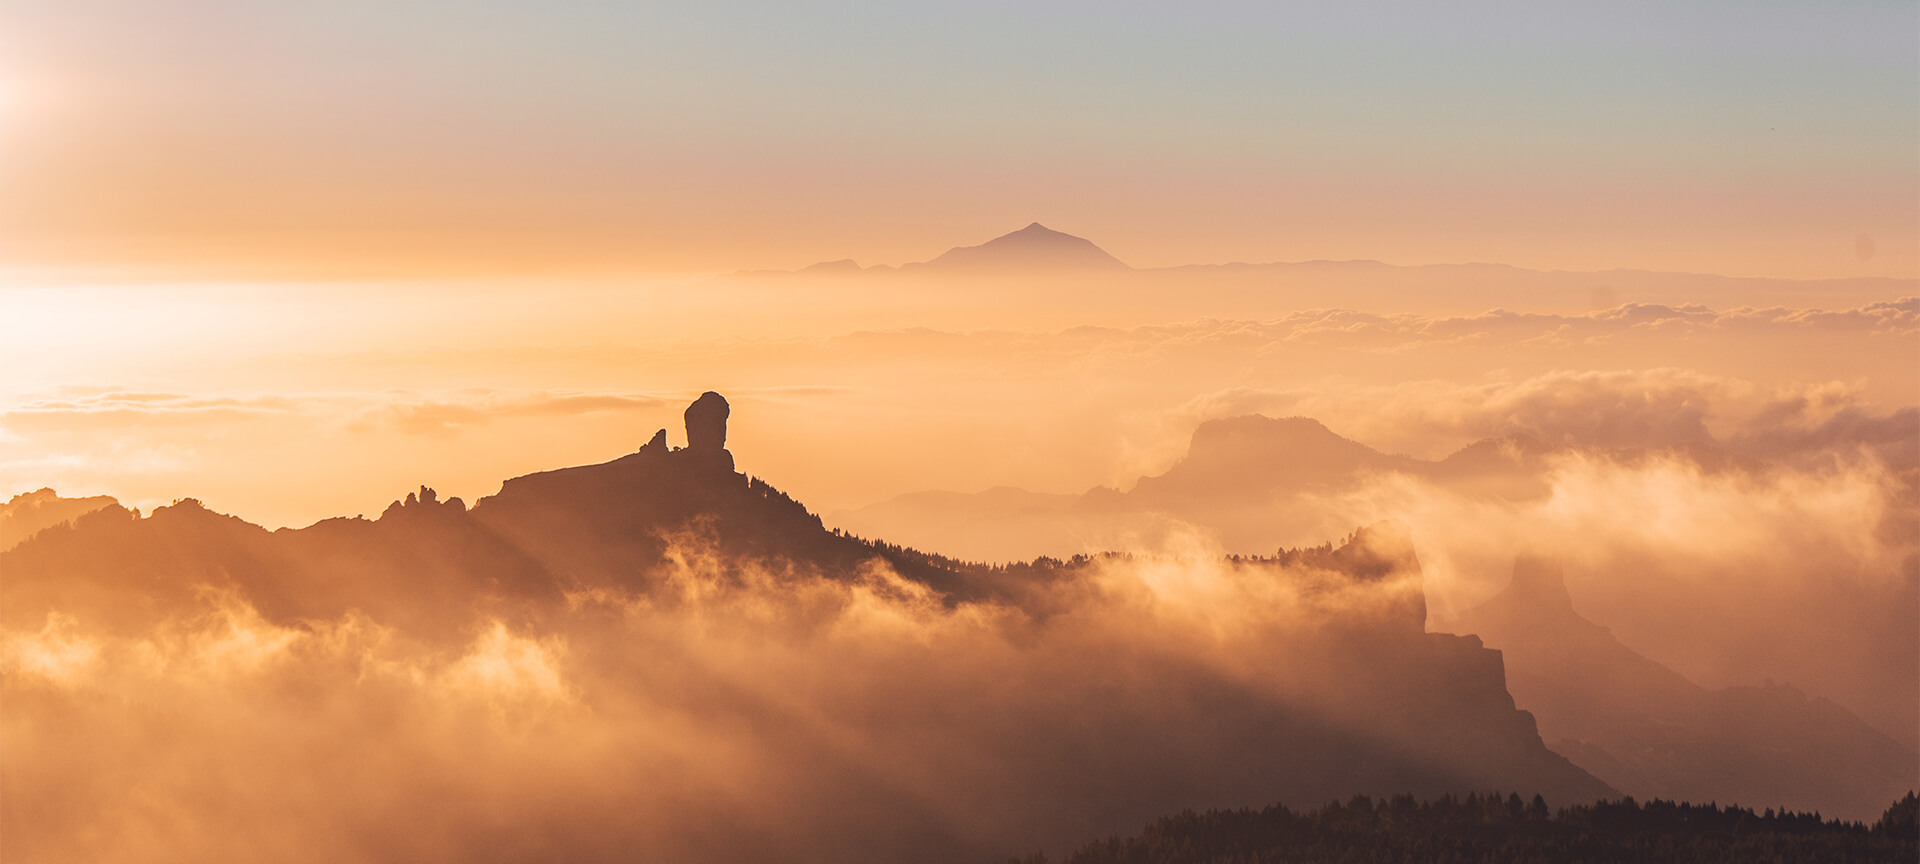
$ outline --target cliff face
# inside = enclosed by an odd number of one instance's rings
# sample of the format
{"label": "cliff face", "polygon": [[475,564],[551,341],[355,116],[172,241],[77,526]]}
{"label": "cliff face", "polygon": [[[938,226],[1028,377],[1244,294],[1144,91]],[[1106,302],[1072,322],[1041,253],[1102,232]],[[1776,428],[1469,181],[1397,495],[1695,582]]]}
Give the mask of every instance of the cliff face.
{"label": "cliff face", "polygon": [[1508,588],[1484,604],[1464,614],[1451,627],[1479,635],[1506,655],[1511,690],[1519,704],[1537,714],[1542,732],[1556,750],[1630,796],[1733,803],[1755,808],[1784,808],[1864,821],[1920,779],[1920,757],[1829,700],[1810,698],[1792,686],[1704,688],[1622,644],[1607,630],[1577,613],[1558,560],[1521,555]]}
{"label": "cliff face", "polygon": [[[1500,656],[1473,638],[1428,633],[1420,564],[1404,527],[1369,525],[1339,543],[1265,557],[1204,560],[1107,555],[999,566],[966,563],[828,531],[805,507],[766,483],[734,471],[721,429],[698,446],[674,451],[660,438],[615,461],[517,477],[471,507],[421,488],[374,519],[335,519],[274,533],[186,500],[144,517],[113,507],[0,554],[0,628],[30,634],[64,619],[102,639],[153,640],[207,617],[209,602],[244,604],[287,633],[384,632],[385,644],[418,645],[423,657],[457,655],[491,627],[554,646],[558,674],[601,712],[636,700],[701,727],[728,730],[732,758],[781,784],[785,798],[833,803],[803,829],[827,848],[816,860],[860,860],[878,823],[906,838],[891,857],[943,861],[1122,829],[1171,808],[1318,802],[1352,795],[1513,790],[1566,802],[1596,799],[1612,790],[1549,750],[1506,692]],[[942,779],[905,798],[892,787]],[[327,699],[369,699],[351,687]]]}

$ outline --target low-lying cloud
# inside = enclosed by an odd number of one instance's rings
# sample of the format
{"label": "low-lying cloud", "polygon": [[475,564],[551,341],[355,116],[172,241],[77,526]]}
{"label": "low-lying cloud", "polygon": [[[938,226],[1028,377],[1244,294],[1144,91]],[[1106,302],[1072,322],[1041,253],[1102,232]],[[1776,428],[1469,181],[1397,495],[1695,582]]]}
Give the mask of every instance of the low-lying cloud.
{"label": "low-lying cloud", "polygon": [[[721,560],[691,534],[676,541],[675,568],[649,591],[578,589],[548,615],[515,623],[478,613],[445,640],[350,612],[332,620],[269,621],[233,588],[207,583],[189,606],[155,615],[145,627],[115,632],[95,626],[86,608],[50,610],[38,624],[0,631],[1,718],[0,833],[9,857],[35,861],[382,860],[972,861],[1078,842],[1176,808],[1319,800],[1397,783],[1431,791],[1501,773],[1475,736],[1526,736],[1530,727],[1484,684],[1493,659],[1469,645],[1431,655],[1408,612],[1420,593],[1417,577],[1359,582],[1298,559],[1286,571],[1186,555],[1104,559],[1037,593],[1031,604],[953,604],[877,564],[833,578]],[[1476,685],[1432,701],[1421,687]],[[1346,747],[1375,761],[1356,765]]]}

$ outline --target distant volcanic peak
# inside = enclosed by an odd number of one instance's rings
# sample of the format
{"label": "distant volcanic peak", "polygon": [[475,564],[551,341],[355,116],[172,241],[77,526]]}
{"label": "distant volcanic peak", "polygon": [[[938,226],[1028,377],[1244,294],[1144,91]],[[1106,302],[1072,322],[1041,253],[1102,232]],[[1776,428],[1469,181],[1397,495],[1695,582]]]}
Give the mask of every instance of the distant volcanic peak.
{"label": "distant volcanic peak", "polygon": [[1120,270],[1132,269],[1087,239],[1055,231],[1035,222],[1022,229],[996,238],[978,246],[957,247],[920,266],[933,268],[978,270],[983,269]]}
{"label": "distant volcanic peak", "polygon": [[797,272],[812,274],[830,274],[859,272],[863,269],[854,259],[840,259],[832,261],[824,261],[803,268]]}
{"label": "distant volcanic peak", "polygon": [[1080,238],[1050,229],[1036,221],[1021,229],[1002,236],[991,242],[1053,242],[1062,240],[1085,243],[1089,242]]}

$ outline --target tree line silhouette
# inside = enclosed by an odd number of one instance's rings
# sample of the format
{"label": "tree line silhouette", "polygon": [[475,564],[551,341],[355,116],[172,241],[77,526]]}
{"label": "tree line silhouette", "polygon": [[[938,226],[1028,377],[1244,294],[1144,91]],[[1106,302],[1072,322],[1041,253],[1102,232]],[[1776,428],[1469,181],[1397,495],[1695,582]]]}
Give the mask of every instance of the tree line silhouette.
{"label": "tree line silhouette", "polygon": [[1518,794],[1447,796],[1423,801],[1406,794],[1377,802],[1363,795],[1300,813],[1278,804],[1262,809],[1186,811],[1154,821],[1135,837],[1098,840],[1054,860],[1039,853],[1011,860],[1008,864],[1493,864],[1497,862],[1572,864],[1681,864],[1845,864],[1849,862],[1913,862],[1920,859],[1920,799],[1912,792],[1890,806],[1874,824],[1824,819],[1818,814],[1654,800],[1641,804],[1630,797],[1550,810],[1540,795],[1524,801]]}

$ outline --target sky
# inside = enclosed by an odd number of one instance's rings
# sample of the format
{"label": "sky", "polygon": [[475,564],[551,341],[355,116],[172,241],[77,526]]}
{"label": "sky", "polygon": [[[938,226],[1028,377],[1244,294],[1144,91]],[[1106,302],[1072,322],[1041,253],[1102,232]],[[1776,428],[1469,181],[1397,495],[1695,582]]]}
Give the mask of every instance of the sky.
{"label": "sky", "polygon": [[1326,4],[1010,2],[664,4],[491,2],[177,3],[17,0],[0,13],[0,267],[20,278],[357,278],[571,272],[710,274],[852,257],[866,264],[919,260],[1036,221],[1095,240],[1132,265],[1364,258],[1403,264],[1490,261],[1544,269],[1638,268],[1793,278],[1914,275],[1918,261],[1920,13],[1912,3],[1641,3],[1580,6],[1510,2]]}
{"label": "sky", "polygon": [[[1514,3],[1341,5],[1076,3],[769,4],[64,2],[20,0],[0,14],[0,484],[0,490],[112,494],[144,507],[191,495],[274,526],[375,509],[423,481],[475,498],[509,475],[604,458],[675,422],[676,405],[708,388],[763,402],[738,421],[757,469],[823,510],[856,507],[909,491],[1017,485],[1055,493],[1128,482],[1172,463],[1212,394],[1244,390],[1322,394],[1388,386],[1472,387],[1566,371],[1684,369],[1792,392],[1838,392],[1876,412],[1914,404],[1912,327],[1899,306],[1856,341],[1850,324],[1718,329],[1613,351],[1665,317],[1608,319],[1626,329],[1576,352],[1535,349],[1615,304],[1705,305],[1673,319],[1742,321],[1740,307],[1859,311],[1919,293],[1920,14],[1912,4],[1647,4],[1599,10]],[[851,257],[866,265],[925,260],[1036,221],[1087,238],[1139,268],[1235,261],[1374,259],[1409,265],[1481,261],[1600,274],[1551,278],[1473,268],[1346,278],[1319,271],[1202,283],[1177,273],[1127,284],[963,286],[907,281],[743,283],[714,275]],[[1362,352],[1304,351],[1274,324],[1318,308],[1385,316],[1397,335]],[[1338,419],[1381,448],[1437,458],[1485,429],[1412,436],[1358,410]],[[1782,278],[1892,277],[1794,290],[1708,278],[1625,282],[1613,267]],[[1421,327],[1484,329],[1501,348],[1433,347]],[[1201,367],[1167,379],[1155,360],[1192,340],[1211,346]],[[1120,328],[1115,347],[1077,358],[1083,327]],[[1509,343],[1492,309],[1545,314]],[[1005,347],[987,332],[1026,338],[983,377],[980,357]],[[1216,334],[1265,326],[1249,350]],[[395,411],[430,422],[372,422]]]}
{"label": "sky", "polygon": [[[93,794],[93,810],[54,794],[11,809],[62,855],[148,861],[147,837],[183,859],[340,857],[337,825],[415,825],[399,798],[332,793],[404,774],[395,794],[483,814],[529,811],[551,836],[601,841],[573,820],[734,837],[737,807],[862,838],[876,819],[753,767],[850,764],[876,800],[1006,828],[1026,802],[924,777],[1005,765],[925,741],[967,730],[915,724],[912,692],[1006,689],[1005,668],[1026,670],[979,740],[1025,746],[1033,717],[1058,718],[1050,670],[1096,669],[1095,688],[1156,668],[1183,682],[1288,663],[1269,597],[1220,578],[1221,557],[1333,542],[1385,519],[1411,531],[1432,630],[1501,589],[1519,552],[1559,555],[1581,614],[1704,687],[1794,685],[1913,747],[1920,708],[1920,517],[1920,4],[1901,2],[1344,3],[937,2],[725,3],[367,0],[8,0],[0,5],[0,504],[36,489],[114,497],[154,525],[203,506],[273,530],[382,511],[425,485],[474,505],[514,476],[623,458],[662,430],[679,447],[684,406],[708,389],[726,395],[734,464],[820,513],[826,526],[978,561],[1125,549],[1149,560],[1216,561],[1191,573],[1116,565],[1058,643],[881,583],[690,597],[683,609],[581,594],[594,628],[544,638],[497,625],[435,648],[361,614],[291,626],[208,590],[146,634],[107,634],[84,608],[0,628],[0,684],[14,688],[26,657],[79,668],[0,717],[8,741],[43,739],[0,786]],[[1202,423],[1252,414],[1310,417],[1359,445],[1429,461],[1518,434],[1551,448],[1517,499],[1390,471],[1216,517],[1203,513],[1050,517],[988,506],[1125,490],[1180,463]],[[769,275],[830,260],[899,266],[1038,222],[1152,272],[922,269]],[[494,835],[455,819],[422,834],[495,850]],[[1198,591],[1163,609],[1128,600],[1160,581]],[[970,537],[966,506],[1029,532]],[[927,491],[959,505],[927,517],[898,502]],[[820,739],[796,750],[742,731],[762,727]],[[776,713],[734,712],[741,694],[764,694]],[[239,803],[302,819],[233,820]],[[922,656],[960,664],[929,679]],[[127,699],[156,708],[128,726]]]}

